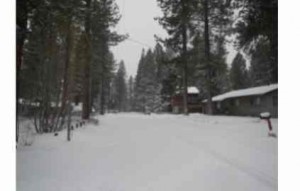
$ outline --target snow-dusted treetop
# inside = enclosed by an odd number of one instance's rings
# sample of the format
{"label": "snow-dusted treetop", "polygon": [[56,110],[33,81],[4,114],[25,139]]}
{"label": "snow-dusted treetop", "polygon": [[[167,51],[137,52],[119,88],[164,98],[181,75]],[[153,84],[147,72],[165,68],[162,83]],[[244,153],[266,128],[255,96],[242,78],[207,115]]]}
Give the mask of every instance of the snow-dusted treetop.
{"label": "snow-dusted treetop", "polygon": [[[232,91],[219,95],[216,96],[212,98],[212,101],[222,101],[229,98],[240,97],[250,96],[259,95],[263,95],[270,92],[275,90],[278,89],[278,84],[272,84],[270,85],[262,86],[250,88],[237,90]],[[206,100],[202,101],[204,102],[208,101]]]}

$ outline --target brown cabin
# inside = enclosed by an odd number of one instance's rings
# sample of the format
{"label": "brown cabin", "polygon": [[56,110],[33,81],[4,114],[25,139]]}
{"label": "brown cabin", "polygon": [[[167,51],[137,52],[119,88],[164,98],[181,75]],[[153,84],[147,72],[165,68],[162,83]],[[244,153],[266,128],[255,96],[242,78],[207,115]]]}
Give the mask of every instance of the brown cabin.
{"label": "brown cabin", "polygon": [[[190,113],[197,112],[202,112],[202,107],[201,100],[199,96],[199,90],[195,87],[188,87],[188,93],[187,98],[188,110]],[[181,92],[177,92],[176,94],[171,97],[171,104],[172,112],[175,113],[182,113],[183,111],[183,93]]]}

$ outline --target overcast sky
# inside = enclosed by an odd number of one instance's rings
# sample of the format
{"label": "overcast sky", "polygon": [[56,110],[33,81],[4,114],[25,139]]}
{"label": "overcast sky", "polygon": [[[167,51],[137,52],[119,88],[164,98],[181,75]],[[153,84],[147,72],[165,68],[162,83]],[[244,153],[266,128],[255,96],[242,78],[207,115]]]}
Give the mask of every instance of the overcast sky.
{"label": "overcast sky", "polygon": [[141,54],[142,48],[148,49],[149,47],[153,48],[155,46],[155,42],[154,35],[156,34],[162,37],[166,37],[166,32],[162,28],[153,18],[162,14],[159,7],[157,5],[156,0],[116,0],[119,7],[122,18],[116,28],[119,33],[129,33],[129,39],[112,48],[114,54],[117,61],[124,60],[127,71],[128,76],[136,74],[138,62]]}
{"label": "overcast sky", "polygon": [[[162,15],[160,8],[157,5],[157,0],[115,0],[119,7],[120,13],[122,17],[119,23],[116,28],[117,31],[122,34],[129,33],[129,39],[112,48],[115,58],[119,62],[120,60],[124,60],[127,71],[128,76],[137,74],[136,73],[139,59],[141,54],[142,48],[148,49],[149,47],[153,48],[155,45],[155,41],[154,36],[155,34],[161,37],[166,37],[167,35],[163,28],[153,18]],[[227,63],[231,63],[233,58],[236,53],[232,47],[228,47],[230,52],[227,58]]]}

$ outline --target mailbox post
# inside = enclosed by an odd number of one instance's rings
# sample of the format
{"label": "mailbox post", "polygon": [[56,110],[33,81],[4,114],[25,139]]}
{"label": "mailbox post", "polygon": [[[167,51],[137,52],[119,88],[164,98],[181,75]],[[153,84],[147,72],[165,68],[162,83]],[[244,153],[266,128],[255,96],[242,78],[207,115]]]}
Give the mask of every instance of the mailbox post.
{"label": "mailbox post", "polygon": [[273,128],[271,122],[271,114],[268,112],[263,112],[265,113],[260,113],[260,119],[265,120],[267,121],[268,125],[269,132],[268,135],[272,137],[276,137],[276,133],[273,132]]}

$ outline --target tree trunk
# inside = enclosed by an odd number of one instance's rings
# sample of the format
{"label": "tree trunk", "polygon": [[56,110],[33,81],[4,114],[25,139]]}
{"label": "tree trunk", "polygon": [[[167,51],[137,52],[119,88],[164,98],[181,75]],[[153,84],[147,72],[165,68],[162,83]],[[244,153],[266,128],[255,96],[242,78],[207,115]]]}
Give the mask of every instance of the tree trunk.
{"label": "tree trunk", "polygon": [[188,89],[187,84],[187,61],[186,57],[187,51],[187,35],[186,26],[184,23],[183,28],[182,34],[183,36],[183,53],[182,57],[183,65],[183,111],[185,115],[188,115],[188,102],[187,98],[188,94],[187,89]]}
{"label": "tree trunk", "polygon": [[68,100],[67,108],[68,112],[67,128],[67,141],[71,141],[71,102],[72,101]]}
{"label": "tree trunk", "polygon": [[204,15],[205,29],[204,33],[205,37],[205,57],[207,69],[207,109],[207,114],[211,115],[212,114],[213,114],[212,100],[211,89],[211,76],[212,70],[210,62],[210,51],[209,32],[209,21],[208,17],[209,11],[208,4],[208,0],[204,0]]}
{"label": "tree trunk", "polygon": [[187,13],[186,6],[184,0],[181,1],[181,2],[183,9],[183,18],[182,31],[183,47],[182,51],[183,77],[183,111],[185,115],[188,115],[188,104],[187,95],[188,97],[187,86],[187,49]]}
{"label": "tree trunk", "polygon": [[26,38],[22,38],[19,43],[18,41],[17,43],[17,47],[16,60],[17,64],[16,71],[16,142],[18,142],[19,138],[19,116],[20,110],[18,102],[20,90],[20,71],[22,63],[23,51],[23,47],[25,39]]}
{"label": "tree trunk", "polygon": [[61,117],[61,122],[60,126],[63,126],[65,118],[67,111],[66,106],[67,108],[67,102],[70,98],[69,92],[70,93],[69,81],[70,65],[71,55],[72,39],[71,34],[72,36],[71,27],[71,20],[69,20],[68,23],[67,27],[66,44],[66,53],[64,65],[63,81],[62,100],[60,112],[58,119]]}
{"label": "tree trunk", "polygon": [[91,50],[90,49],[90,25],[90,6],[91,0],[86,0],[86,9],[85,28],[85,32],[87,44],[86,57],[86,62],[84,67],[84,71],[83,94],[82,114],[82,119],[89,119],[90,113],[90,70],[91,57],[90,54]]}
{"label": "tree trunk", "polygon": [[17,12],[17,16],[16,21],[17,27],[16,42],[17,40],[16,49],[16,99],[16,142],[18,142],[19,138],[19,110],[19,106],[18,102],[20,90],[20,73],[22,64],[23,54],[23,48],[26,37],[27,27],[28,11],[27,2],[24,0],[17,0],[16,4]]}
{"label": "tree trunk", "polygon": [[100,114],[103,115],[105,114],[105,98],[104,83],[104,77],[102,72],[101,79],[101,85],[100,100]]}

